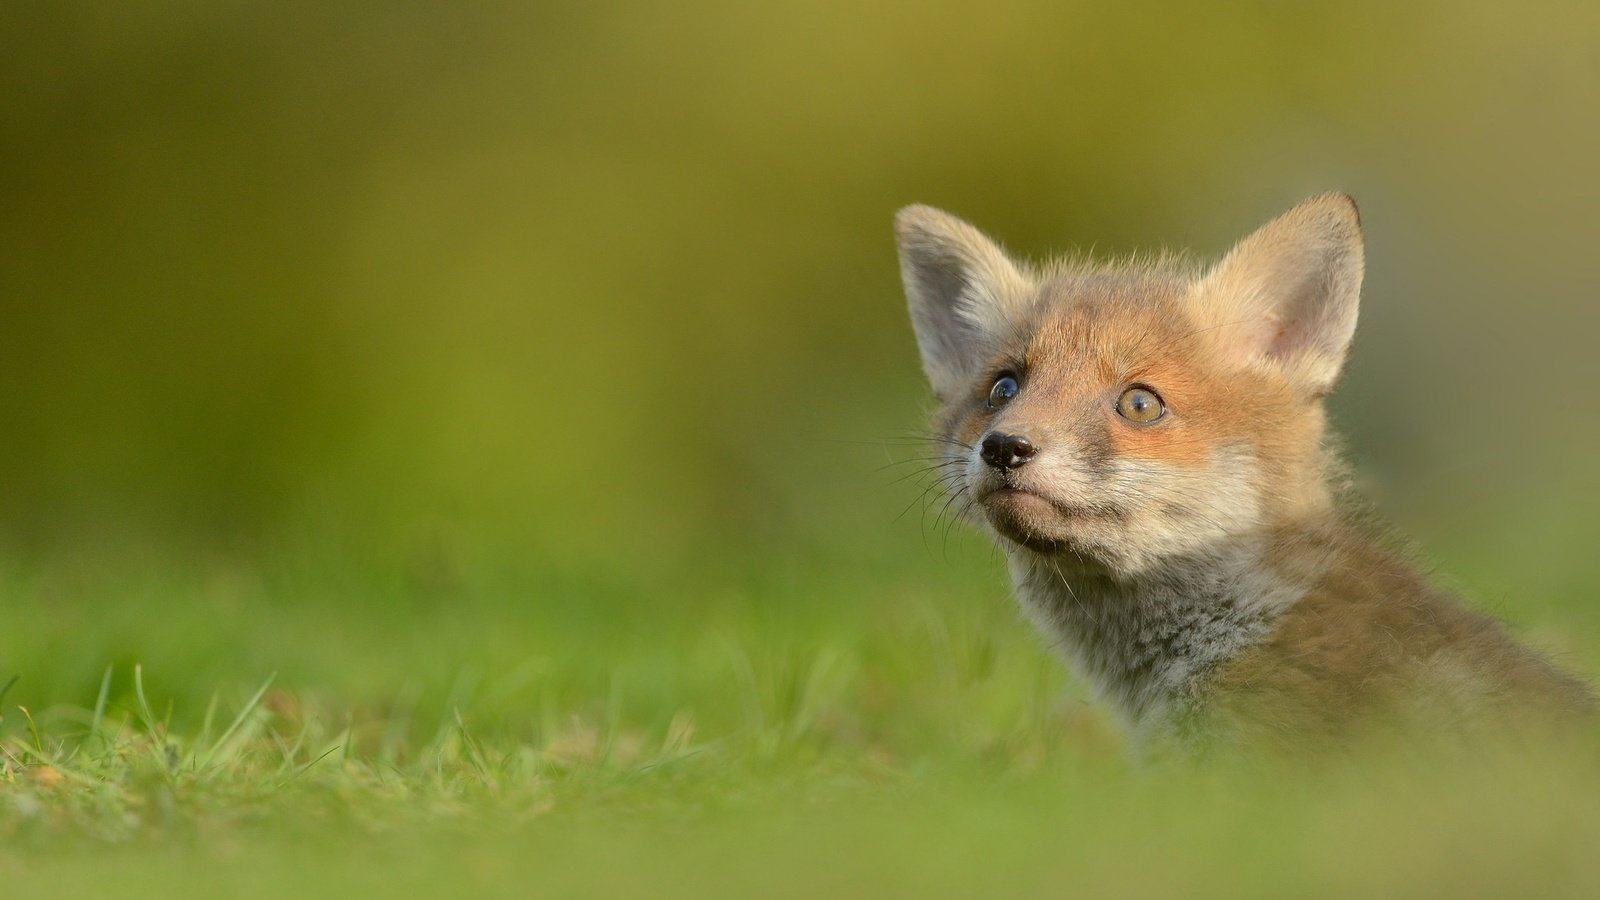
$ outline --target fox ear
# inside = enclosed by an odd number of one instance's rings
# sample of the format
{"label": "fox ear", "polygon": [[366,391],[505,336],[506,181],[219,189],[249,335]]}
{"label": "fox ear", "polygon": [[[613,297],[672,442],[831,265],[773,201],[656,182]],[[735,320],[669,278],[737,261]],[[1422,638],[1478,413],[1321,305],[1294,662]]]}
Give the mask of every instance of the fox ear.
{"label": "fox ear", "polygon": [[945,401],[961,392],[992,353],[1032,291],[1030,280],[996,243],[959,218],[927,206],[913,205],[900,210],[895,221],[902,278],[925,372],[936,396]]}
{"label": "fox ear", "polygon": [[1359,215],[1353,200],[1345,194],[1331,193],[1309,198],[1240,241],[1199,283],[1194,295],[1197,314],[1211,330],[1220,347],[1244,365],[1264,360],[1278,367],[1290,380],[1315,397],[1328,393],[1336,381],[1355,331],[1364,261]]}

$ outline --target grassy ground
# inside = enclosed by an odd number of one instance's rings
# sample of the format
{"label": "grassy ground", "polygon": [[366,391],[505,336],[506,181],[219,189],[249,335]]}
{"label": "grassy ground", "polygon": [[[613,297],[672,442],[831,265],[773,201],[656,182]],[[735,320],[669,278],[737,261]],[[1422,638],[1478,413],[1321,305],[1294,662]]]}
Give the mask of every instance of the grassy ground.
{"label": "grassy ground", "polygon": [[[1600,888],[1600,757],[1594,745],[1517,747],[1480,755],[1399,748],[1296,768],[1196,773],[1138,771],[1127,763],[1116,734],[1012,612],[992,556],[975,541],[901,528],[879,541],[628,579],[610,571],[538,571],[452,561],[444,574],[411,562],[199,564],[185,577],[139,563],[13,566],[0,576],[8,612],[0,649],[9,686],[0,723],[0,863],[10,897],[190,891],[243,895],[357,891],[599,895],[1071,894],[1132,896],[1396,893],[1494,895],[1537,884],[1549,893],[1594,896]],[[1545,601],[1508,608],[1525,632],[1591,672],[1600,655],[1594,612],[1559,578]]]}

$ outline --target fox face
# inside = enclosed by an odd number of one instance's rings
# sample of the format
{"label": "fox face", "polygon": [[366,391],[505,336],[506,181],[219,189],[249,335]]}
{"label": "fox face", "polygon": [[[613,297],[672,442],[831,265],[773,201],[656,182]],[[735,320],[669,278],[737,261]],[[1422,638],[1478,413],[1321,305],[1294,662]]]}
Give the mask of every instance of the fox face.
{"label": "fox face", "polygon": [[1015,560],[1046,561],[1058,572],[1125,580],[1160,574],[1165,563],[1229,552],[1281,523],[1313,514],[1331,502],[1332,455],[1327,452],[1322,401],[1337,377],[1354,331],[1362,268],[1360,229],[1354,204],[1342,194],[1309,199],[1240,242],[1221,262],[1207,269],[1176,259],[1109,265],[1062,261],[1038,268],[1021,265],[970,225],[930,207],[910,206],[896,218],[901,269],[924,368],[940,406],[936,419],[944,468],[966,514],[990,531]]}

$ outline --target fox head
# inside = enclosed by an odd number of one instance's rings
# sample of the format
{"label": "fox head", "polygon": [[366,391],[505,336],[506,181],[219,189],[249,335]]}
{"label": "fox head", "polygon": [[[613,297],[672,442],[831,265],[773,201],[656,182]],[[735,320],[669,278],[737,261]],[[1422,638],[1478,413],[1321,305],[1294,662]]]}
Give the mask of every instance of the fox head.
{"label": "fox head", "polygon": [[940,406],[936,424],[944,470],[964,509],[1013,553],[1050,557],[1053,564],[1124,579],[1157,572],[1165,560],[1227,549],[1273,528],[1322,511],[1332,503],[1323,401],[1338,377],[1356,326],[1364,257],[1357,209],[1345,194],[1311,197],[1242,240],[1220,261],[1206,269],[1171,259],[1109,265],[1065,261],[1034,269],[1011,259],[997,244],[961,220],[928,206],[907,206],[896,219],[901,272],[925,372]]}

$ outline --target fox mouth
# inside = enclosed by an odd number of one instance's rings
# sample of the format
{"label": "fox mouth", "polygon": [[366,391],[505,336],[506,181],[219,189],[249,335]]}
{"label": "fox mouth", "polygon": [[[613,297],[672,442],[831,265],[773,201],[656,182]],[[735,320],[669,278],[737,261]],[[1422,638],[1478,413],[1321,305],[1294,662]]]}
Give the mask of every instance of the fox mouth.
{"label": "fox mouth", "polygon": [[1050,554],[1066,551],[1070,546],[1067,541],[1051,534],[1059,529],[1062,519],[1071,517],[1070,512],[1061,508],[1059,504],[1035,492],[1004,483],[980,496],[980,502],[991,525],[1004,537],[1030,550]]}
{"label": "fox mouth", "polygon": [[1081,542],[1065,534],[1073,525],[1119,518],[1119,510],[1066,504],[1036,491],[1019,486],[1007,478],[980,495],[979,500],[989,522],[1001,536],[1034,552],[1052,555],[1071,551],[1081,556],[1088,550]]}

